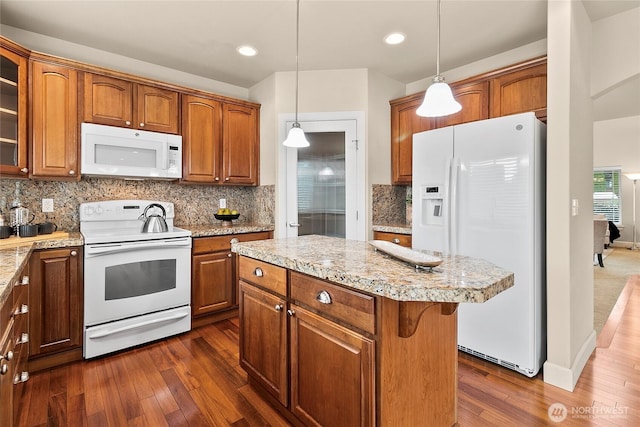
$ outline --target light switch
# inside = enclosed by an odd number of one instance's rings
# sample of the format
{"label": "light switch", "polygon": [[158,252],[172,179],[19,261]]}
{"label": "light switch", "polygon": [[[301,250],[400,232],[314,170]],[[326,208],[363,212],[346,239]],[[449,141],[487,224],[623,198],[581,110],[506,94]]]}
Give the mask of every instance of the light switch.
{"label": "light switch", "polygon": [[577,199],[572,199],[571,208],[572,217],[573,216],[577,216],[579,213],[579,200]]}

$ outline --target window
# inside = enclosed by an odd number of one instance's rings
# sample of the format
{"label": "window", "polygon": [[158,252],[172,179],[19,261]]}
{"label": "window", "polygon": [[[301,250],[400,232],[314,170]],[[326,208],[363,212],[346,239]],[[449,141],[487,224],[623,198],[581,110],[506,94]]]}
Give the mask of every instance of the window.
{"label": "window", "polygon": [[618,224],[621,224],[621,208],[620,187],[621,169],[607,168],[609,169],[594,169],[593,178],[593,214],[603,214],[608,220]]}

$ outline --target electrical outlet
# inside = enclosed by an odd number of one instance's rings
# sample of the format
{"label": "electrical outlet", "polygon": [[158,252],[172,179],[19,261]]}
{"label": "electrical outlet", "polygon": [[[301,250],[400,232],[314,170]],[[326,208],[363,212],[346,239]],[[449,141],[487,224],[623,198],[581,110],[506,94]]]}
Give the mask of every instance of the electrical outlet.
{"label": "electrical outlet", "polygon": [[54,200],[52,199],[42,199],[42,211],[43,213],[52,212],[54,211]]}
{"label": "electrical outlet", "polygon": [[219,200],[219,208],[221,208],[223,209],[227,207],[226,200],[227,199],[222,198],[220,199]]}

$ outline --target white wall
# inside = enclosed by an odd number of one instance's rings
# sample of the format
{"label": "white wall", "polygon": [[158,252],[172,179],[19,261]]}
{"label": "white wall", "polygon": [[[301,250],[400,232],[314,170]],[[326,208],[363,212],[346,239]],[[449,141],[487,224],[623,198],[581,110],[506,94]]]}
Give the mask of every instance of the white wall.
{"label": "white wall", "polygon": [[[572,391],[585,364],[595,347],[595,332],[593,328],[592,213],[593,118],[590,90],[591,23],[582,2],[556,0],[548,2],[548,85],[547,176],[547,360],[544,365],[544,381]],[[579,203],[579,212],[573,216],[571,206],[574,199]]]}
{"label": "white wall", "polygon": [[30,50],[39,52],[106,68],[112,70],[183,86],[241,99],[248,100],[249,91],[245,88],[175,70],[116,54],[72,43],[5,25],[0,25],[0,34]]}
{"label": "white wall", "polygon": [[[640,116],[634,116],[610,120],[594,122],[594,148],[593,153],[594,167],[619,167],[624,172],[640,172]],[[633,187],[633,182],[624,176],[621,181],[621,190],[622,208],[621,219],[624,226],[619,242],[633,242],[633,217],[632,213]],[[640,213],[640,190],[636,195],[636,211]],[[640,236],[636,235],[636,241],[640,242]],[[640,222],[640,216],[637,220],[637,229]]]}

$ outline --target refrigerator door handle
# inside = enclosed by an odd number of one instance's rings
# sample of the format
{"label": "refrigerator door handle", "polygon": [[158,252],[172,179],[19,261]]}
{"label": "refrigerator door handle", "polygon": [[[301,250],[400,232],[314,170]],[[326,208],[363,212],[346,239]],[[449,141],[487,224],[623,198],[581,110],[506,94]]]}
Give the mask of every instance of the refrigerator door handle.
{"label": "refrigerator door handle", "polygon": [[447,246],[450,254],[457,254],[458,244],[458,208],[457,204],[458,196],[458,185],[459,171],[460,167],[458,158],[455,157],[451,159],[449,167],[450,183],[448,187],[449,189],[449,198],[448,203],[450,207],[448,215],[448,221],[449,223],[447,228],[448,232]]}

